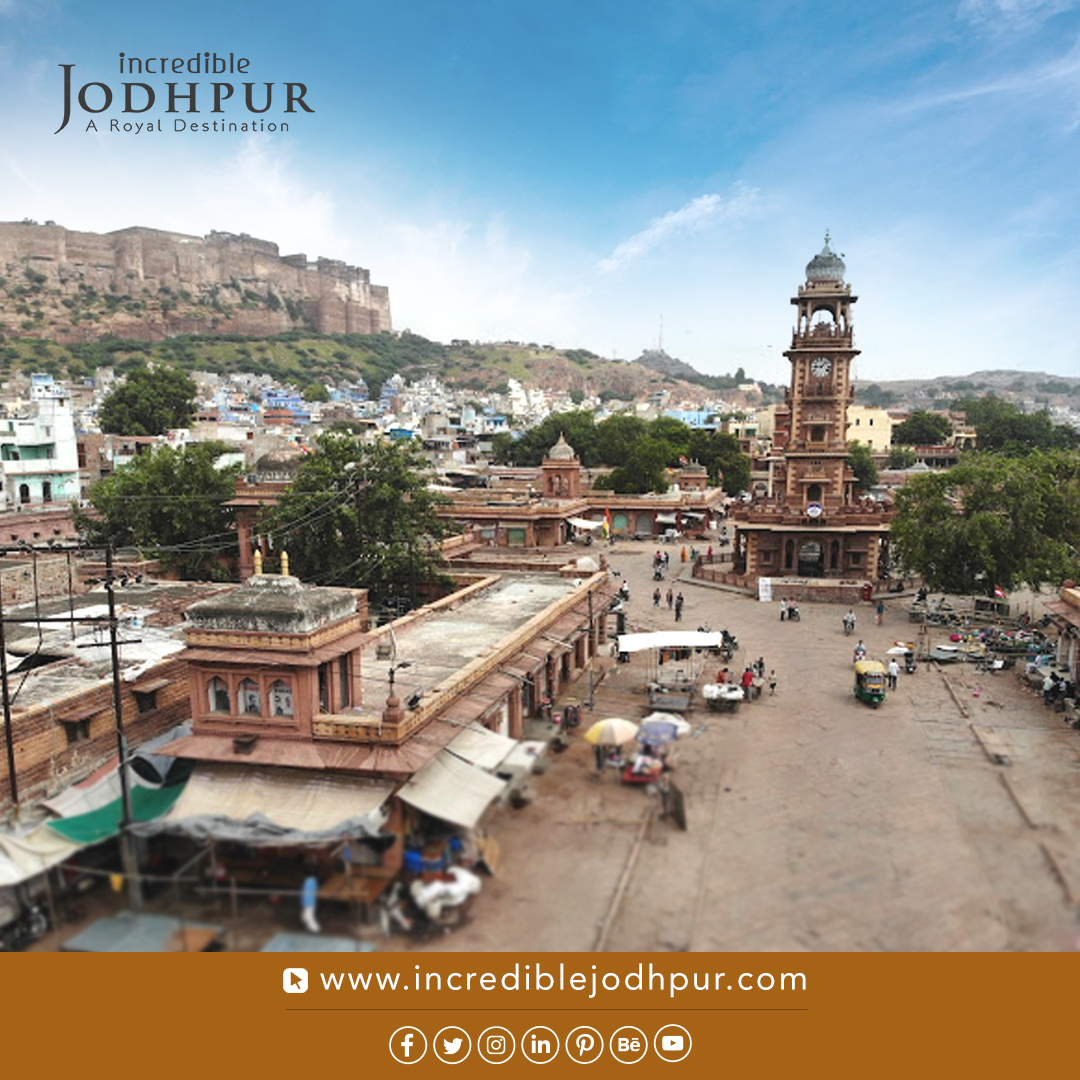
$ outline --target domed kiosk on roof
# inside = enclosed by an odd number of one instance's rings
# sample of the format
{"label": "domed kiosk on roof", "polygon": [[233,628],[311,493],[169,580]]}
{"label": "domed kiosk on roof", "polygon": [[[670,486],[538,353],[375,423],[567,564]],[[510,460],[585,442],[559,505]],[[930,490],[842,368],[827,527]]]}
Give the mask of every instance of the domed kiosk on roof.
{"label": "domed kiosk on roof", "polygon": [[572,446],[567,442],[561,433],[559,439],[549,451],[541,466],[544,498],[576,499],[581,497],[581,464]]}
{"label": "domed kiosk on roof", "polygon": [[806,265],[806,284],[843,283],[846,268],[842,259],[831,250],[829,243],[830,238],[827,230],[825,237],[825,243],[822,251],[818,254]]}
{"label": "domed kiosk on roof", "polygon": [[572,446],[566,442],[564,435],[560,434],[559,440],[549,451],[547,456],[549,460],[558,461],[570,461],[577,460],[577,456]]}

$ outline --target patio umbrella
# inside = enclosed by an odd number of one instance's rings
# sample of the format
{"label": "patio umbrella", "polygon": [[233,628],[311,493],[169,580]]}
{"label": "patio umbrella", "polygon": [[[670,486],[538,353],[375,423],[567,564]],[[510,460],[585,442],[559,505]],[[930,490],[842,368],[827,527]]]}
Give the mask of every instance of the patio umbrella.
{"label": "patio umbrella", "polygon": [[910,651],[913,651],[913,648],[902,644],[898,644],[886,650],[886,655],[894,656],[897,655],[903,655]]}
{"label": "patio umbrella", "polygon": [[673,725],[679,737],[689,734],[692,730],[692,725],[682,717],[677,714],[659,711],[656,711],[651,713],[643,719],[642,725],[647,725],[654,721],[666,723]]}
{"label": "patio umbrella", "polygon": [[638,741],[645,745],[652,746],[661,746],[673,741],[678,737],[678,732],[674,724],[667,721],[652,720],[642,724],[637,734]]}
{"label": "patio umbrella", "polygon": [[638,731],[638,726],[632,722],[621,718],[610,718],[594,722],[584,734],[585,741],[595,746],[620,746],[630,742],[634,739]]}

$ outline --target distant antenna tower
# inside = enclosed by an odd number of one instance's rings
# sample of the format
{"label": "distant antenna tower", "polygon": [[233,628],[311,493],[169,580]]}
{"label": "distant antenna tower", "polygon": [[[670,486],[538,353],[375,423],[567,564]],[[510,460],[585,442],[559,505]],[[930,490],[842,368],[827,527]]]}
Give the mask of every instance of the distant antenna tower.
{"label": "distant antenna tower", "polygon": [[658,351],[662,353],[663,351],[663,316],[661,313],[660,318],[659,334],[658,343]]}

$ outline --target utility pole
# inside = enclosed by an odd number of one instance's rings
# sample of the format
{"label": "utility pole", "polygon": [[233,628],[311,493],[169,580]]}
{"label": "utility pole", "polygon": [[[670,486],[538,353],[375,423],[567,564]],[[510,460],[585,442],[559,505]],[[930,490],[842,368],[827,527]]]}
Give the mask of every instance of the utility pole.
{"label": "utility pole", "polygon": [[18,789],[9,690],[9,682],[6,658],[6,644],[2,595],[2,585],[0,585],[0,696],[2,696],[2,705],[9,780],[12,803],[17,816],[19,808]]}
{"label": "utility pole", "polygon": [[106,589],[108,600],[108,615],[112,677],[113,702],[119,763],[118,767],[121,789],[122,817],[120,825],[120,840],[121,856],[132,908],[136,912],[142,911],[142,896],[134,838],[130,831],[132,820],[131,796],[127,771],[127,746],[123,727],[118,632],[115,605],[113,563],[113,545],[111,539],[106,549]]}

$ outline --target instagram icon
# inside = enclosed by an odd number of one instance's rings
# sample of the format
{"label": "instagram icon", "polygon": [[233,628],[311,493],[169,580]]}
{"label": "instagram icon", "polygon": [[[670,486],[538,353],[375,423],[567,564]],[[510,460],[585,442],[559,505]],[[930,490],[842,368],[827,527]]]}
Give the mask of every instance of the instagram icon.
{"label": "instagram icon", "polygon": [[478,1051],[483,1059],[489,1063],[500,1064],[510,1060],[514,1053],[516,1048],[515,1038],[509,1030],[499,1026],[489,1028],[482,1032],[478,1041]]}

